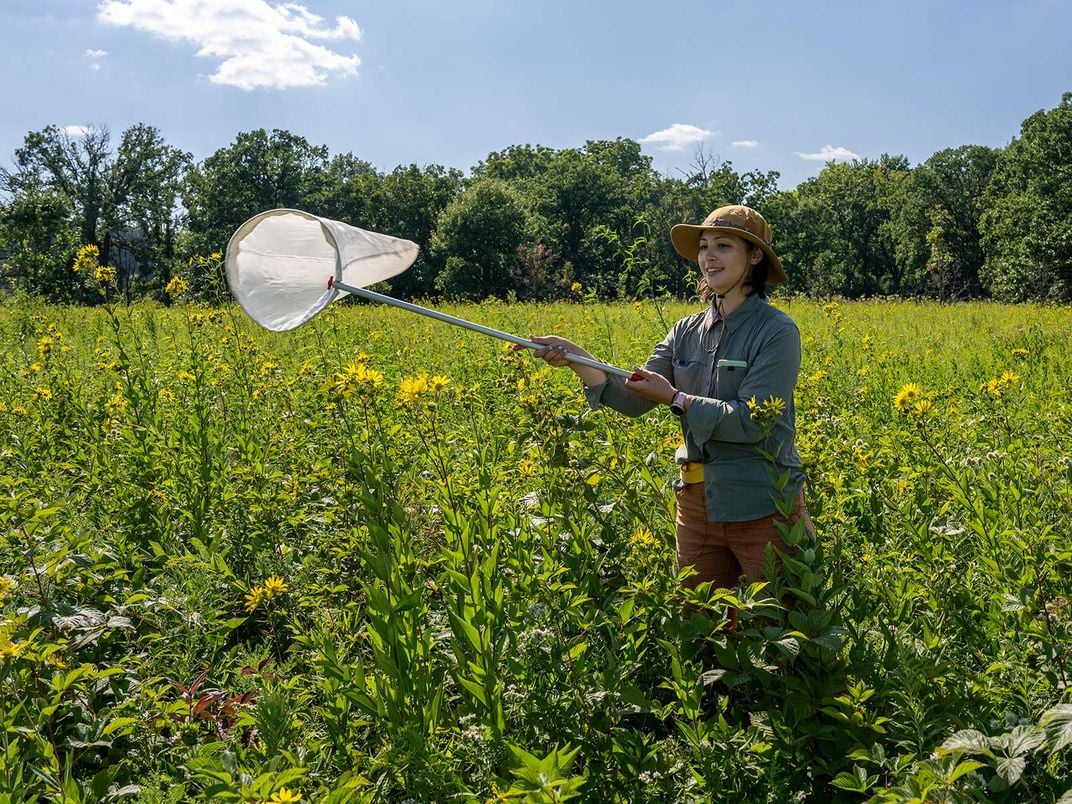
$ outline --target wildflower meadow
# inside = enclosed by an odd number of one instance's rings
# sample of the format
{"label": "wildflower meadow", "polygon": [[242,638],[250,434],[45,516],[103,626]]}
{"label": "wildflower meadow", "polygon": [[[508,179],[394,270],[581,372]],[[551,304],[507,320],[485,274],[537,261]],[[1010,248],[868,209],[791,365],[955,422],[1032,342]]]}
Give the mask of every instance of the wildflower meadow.
{"label": "wildflower meadow", "polygon": [[[169,306],[108,298],[98,307],[56,307],[14,296],[0,307],[0,801],[548,801],[1072,801],[1072,602],[1072,310],[1053,306],[776,300],[800,325],[805,357],[796,396],[799,448],[808,472],[807,501],[818,532],[785,534],[797,551],[770,585],[684,591],[675,576],[673,534],[676,421],[665,408],[635,421],[609,411],[588,412],[576,378],[495,341],[391,308],[338,303],[304,328],[280,335],[259,330],[238,308],[194,305],[177,279]],[[677,303],[586,303],[577,287],[575,302],[446,306],[451,314],[522,335],[560,333],[617,366],[641,363],[674,320],[696,307]],[[85,282],[110,283],[86,263]],[[682,617],[689,603],[708,616]]]}

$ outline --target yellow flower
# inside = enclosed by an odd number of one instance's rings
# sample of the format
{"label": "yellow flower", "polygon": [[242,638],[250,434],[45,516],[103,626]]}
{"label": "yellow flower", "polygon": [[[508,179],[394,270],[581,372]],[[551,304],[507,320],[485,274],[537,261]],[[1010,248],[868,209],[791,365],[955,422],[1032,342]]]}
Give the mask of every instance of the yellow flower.
{"label": "yellow flower", "polygon": [[396,395],[396,399],[402,406],[410,406],[416,403],[422,395],[426,394],[429,390],[428,377],[427,373],[423,373],[417,377],[411,378],[405,378],[401,381],[400,388]]}
{"label": "yellow flower", "polygon": [[642,528],[633,533],[630,540],[633,547],[638,549],[647,550],[655,550],[660,546],[658,539],[654,536],[650,530]]}
{"label": "yellow flower", "polygon": [[98,265],[93,272],[94,281],[103,286],[113,286],[116,281],[117,273],[115,268],[111,266]]}
{"label": "yellow flower", "polygon": [[78,251],[72,269],[75,273],[88,272],[93,271],[97,266],[99,258],[99,248],[95,245],[84,245]]}
{"label": "yellow flower", "polygon": [[285,786],[273,793],[269,800],[269,804],[293,804],[302,800],[302,796],[301,791],[291,791]]}
{"label": "yellow flower", "polygon": [[429,388],[432,393],[437,393],[445,388],[450,382],[449,378],[439,375],[438,375],[431,378],[429,382]]}
{"label": "yellow flower", "polygon": [[130,404],[128,399],[124,396],[121,387],[108,400],[105,404],[105,410],[111,416],[122,413],[129,409]]}
{"label": "yellow flower", "polygon": [[51,400],[53,396],[51,389],[41,386],[35,387],[35,399],[47,401]]}
{"label": "yellow flower", "polygon": [[264,583],[264,594],[268,600],[288,592],[288,586],[282,578],[277,576],[270,576]]}
{"label": "yellow flower", "polygon": [[570,290],[574,293],[579,293],[583,290],[583,286],[579,281],[574,281],[571,285]]}
{"label": "yellow flower", "polygon": [[1012,351],[1012,356],[1020,360],[1024,360],[1028,357],[1029,353],[1027,349],[1023,348],[1017,348]]}
{"label": "yellow flower", "polygon": [[27,641],[15,643],[11,641],[11,633],[14,628],[13,624],[10,623],[0,628],[0,661],[10,658],[17,658],[28,646]]}
{"label": "yellow flower", "polygon": [[980,391],[986,392],[995,398],[1000,398],[1003,394],[1005,387],[1001,381],[996,378],[992,378],[980,386]]}
{"label": "yellow flower", "polygon": [[919,399],[922,393],[922,389],[918,384],[912,383],[908,383],[903,386],[894,397],[893,401],[893,405],[897,410],[906,411]]}
{"label": "yellow flower", "polygon": [[931,415],[935,412],[933,401],[926,399],[921,399],[915,403],[910,412],[911,415],[917,417],[925,417]]}
{"label": "yellow flower", "polygon": [[50,353],[55,342],[54,338],[47,336],[42,336],[37,343],[37,349],[41,357],[44,357]]}
{"label": "yellow flower", "polygon": [[9,640],[0,640],[0,660],[11,658],[16,658],[24,651],[27,646],[26,642],[17,643],[13,643]]}
{"label": "yellow flower", "polygon": [[245,596],[245,607],[247,612],[251,613],[259,607],[266,600],[265,591],[262,586],[255,586]]}
{"label": "yellow flower", "polygon": [[784,400],[773,395],[760,403],[754,396],[746,402],[749,412],[750,418],[762,428],[766,429],[772,427],[785,412],[786,404]]}
{"label": "yellow flower", "polygon": [[1010,371],[1005,371],[1000,379],[1003,385],[1007,387],[1011,387],[1017,384],[1020,380],[1020,376]]}
{"label": "yellow flower", "polygon": [[173,276],[165,288],[165,292],[170,298],[175,298],[184,294],[188,291],[189,287],[185,280],[179,276]]}
{"label": "yellow flower", "polygon": [[356,393],[359,398],[368,398],[383,386],[385,376],[380,372],[369,368],[362,362],[353,362],[345,369],[326,381],[322,389],[343,399],[348,399]]}
{"label": "yellow flower", "polygon": [[521,478],[530,478],[535,475],[537,466],[536,462],[530,459],[524,459],[518,463],[518,473]]}

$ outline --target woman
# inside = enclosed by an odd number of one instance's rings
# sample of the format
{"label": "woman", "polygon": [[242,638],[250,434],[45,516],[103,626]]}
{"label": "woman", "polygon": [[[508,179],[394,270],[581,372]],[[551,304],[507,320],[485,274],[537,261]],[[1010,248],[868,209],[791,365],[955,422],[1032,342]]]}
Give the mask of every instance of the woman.
{"label": "woman", "polygon": [[771,244],[771,230],[759,212],[737,204],[714,210],[700,225],[675,225],[670,233],[673,246],[686,259],[699,261],[701,297],[713,303],[705,310],[678,321],[632,380],[566,361],[566,352],[592,357],[577,345],[559,337],[536,337],[532,340],[547,346],[536,353],[552,366],[568,366],[582,379],[591,409],[604,405],[635,417],[665,403],[680,419],[684,442],[675,455],[681,474],[677,488],[677,569],[692,565],[696,572],[685,581],[690,588],[706,581],[719,588],[762,579],[767,544],[785,547],[776,523],[794,524],[801,517],[812,530],[803,499],[804,472],[793,441],[795,432],[793,394],[800,365],[800,335],[790,316],[766,303],[766,286],[788,280]]}

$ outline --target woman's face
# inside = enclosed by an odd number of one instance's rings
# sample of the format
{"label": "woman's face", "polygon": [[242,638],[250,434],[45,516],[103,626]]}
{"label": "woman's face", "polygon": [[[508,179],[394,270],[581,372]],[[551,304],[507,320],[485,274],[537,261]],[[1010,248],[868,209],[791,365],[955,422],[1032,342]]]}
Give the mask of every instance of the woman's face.
{"label": "woman's face", "polygon": [[718,294],[723,296],[737,290],[744,294],[743,286],[750,275],[752,266],[758,263],[762,258],[762,251],[738,236],[706,230],[700,234],[698,260],[701,274],[708,286]]}

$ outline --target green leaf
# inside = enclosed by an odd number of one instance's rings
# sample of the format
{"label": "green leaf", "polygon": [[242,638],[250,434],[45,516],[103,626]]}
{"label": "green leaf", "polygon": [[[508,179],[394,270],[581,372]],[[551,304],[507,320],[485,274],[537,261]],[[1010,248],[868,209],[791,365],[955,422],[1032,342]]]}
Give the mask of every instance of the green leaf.
{"label": "green leaf", "polygon": [[965,775],[985,766],[983,763],[973,760],[965,760],[958,763],[949,774],[946,778],[949,783],[953,782]]}
{"label": "green leaf", "polygon": [[139,718],[133,717],[120,717],[112,720],[106,724],[102,731],[102,736],[108,736],[121,729],[124,729],[124,733],[130,733],[126,727],[130,726],[139,722]]}
{"label": "green leaf", "polygon": [[487,708],[488,703],[485,691],[480,685],[468,679],[462,678],[458,678],[458,682]]}
{"label": "green leaf", "polygon": [[1011,756],[1024,755],[1035,751],[1046,744],[1046,737],[1044,733],[1039,727],[1032,725],[1021,725],[1001,737],[1001,744],[1007,754]]}
{"label": "green leaf", "polygon": [[937,750],[938,754],[943,755],[951,753],[981,753],[989,757],[994,757],[991,747],[991,742],[989,737],[979,731],[971,729],[965,729],[955,733],[945,740]]}
{"label": "green leaf", "polygon": [[1048,710],[1042,715],[1040,722],[1051,753],[1056,753],[1072,743],[1072,704],[1061,704]]}
{"label": "green leaf", "polygon": [[856,766],[852,774],[845,772],[840,773],[831,781],[834,786],[845,790],[862,793],[868,792],[878,780],[878,776],[874,775],[868,776],[863,768]]}
{"label": "green leaf", "polygon": [[995,769],[999,776],[1010,786],[1019,780],[1026,766],[1026,757],[1020,755],[1008,757],[998,757],[995,762]]}
{"label": "green leaf", "polygon": [[569,649],[567,656],[568,660],[573,660],[577,658],[587,650],[589,644],[585,641],[581,641]]}

